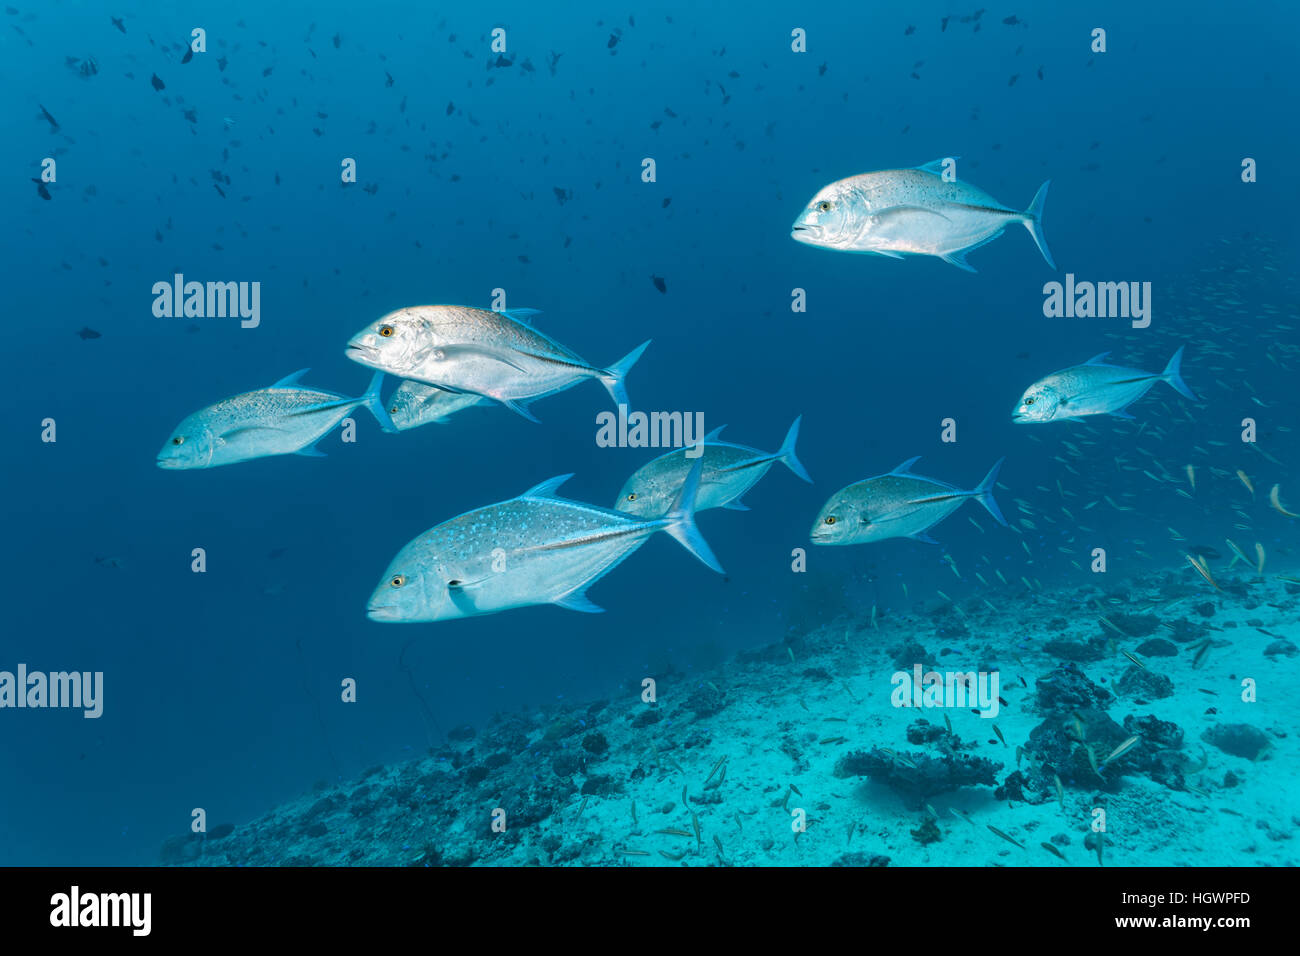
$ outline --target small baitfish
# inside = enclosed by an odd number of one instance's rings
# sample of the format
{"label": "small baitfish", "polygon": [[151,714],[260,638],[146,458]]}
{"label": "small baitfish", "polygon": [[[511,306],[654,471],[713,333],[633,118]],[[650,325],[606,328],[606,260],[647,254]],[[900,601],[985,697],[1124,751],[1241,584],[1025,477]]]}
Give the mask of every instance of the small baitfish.
{"label": "small baitfish", "polygon": [[472,393],[452,392],[416,381],[408,380],[401,383],[388,400],[388,411],[397,429],[403,431],[431,423],[446,424],[451,415],[461,410],[488,401],[481,396]]}
{"label": "small baitfish", "polygon": [[908,537],[928,543],[936,543],[925,532],[952,514],[966,499],[976,499],[1000,524],[1007,526],[1007,522],[993,497],[993,490],[1003,459],[998,460],[975,490],[964,491],[941,481],[915,475],[910,469],[920,456],[903,463],[887,474],[860,481],[837,492],[821,510],[810,534],[813,543],[823,545],[846,545],[874,542],[896,537]]}
{"label": "small baitfish", "polygon": [[1102,364],[1109,352],[1100,353],[1083,364],[1052,373],[1030,386],[1021,397],[1012,416],[1013,421],[1019,423],[1042,423],[1064,420],[1077,421],[1088,415],[1106,414],[1125,419],[1134,418],[1126,410],[1127,406],[1143,396],[1155,383],[1163,381],[1189,400],[1198,400],[1181,377],[1181,364],[1184,348],[1180,347],[1170,359],[1163,372],[1157,374],[1134,369]]}
{"label": "small baitfish", "polygon": [[529,321],[538,310],[518,309],[501,312],[460,306],[434,305],[405,308],[390,312],[352,337],[346,348],[347,357],[369,367],[452,391],[470,393],[493,399],[533,421],[538,421],[526,407],[534,400],[563,391],[589,378],[600,380],[618,405],[630,405],[623,379],[649,344],[649,340],[608,368],[593,367],[575,353],[532,327]]}
{"label": "small baitfish", "polygon": [[327,391],[302,387],[298,380],[310,370],[304,368],[265,388],[231,397],[185,417],[157,455],[157,466],[176,470],[214,467],[272,455],[293,454],[324,458],[314,444],[359,406],[366,406],[387,433],[398,431],[385,410],[380,394],[384,373],[376,371],[364,396],[351,398]]}
{"label": "small baitfish", "polygon": [[697,460],[667,516],[646,519],[558,497],[556,491],[569,474],[543,482],[516,498],[468,512],[426,531],[400,550],[369,600],[368,618],[383,622],[428,622],[483,615],[536,604],[551,604],[591,614],[603,610],[586,598],[586,590],[635,551],[655,532],[666,531],[711,569],[723,572],[693,521],[701,467]]}
{"label": "small baitfish", "polygon": [[618,511],[641,516],[658,517],[669,511],[695,461],[702,461],[700,487],[696,507],[697,511],[720,507],[743,511],[748,509],[739,499],[764,476],[774,463],[780,461],[799,477],[811,484],[811,479],[796,455],[795,448],[802,416],[791,425],[779,451],[766,453],[746,446],[720,441],[718,437],[723,425],[702,438],[703,451],[697,454],[695,446],[670,451],[641,467],[625,483],[614,505]]}
{"label": "small baitfish", "polygon": [[1027,210],[1022,211],[1003,206],[982,190],[960,181],[946,182],[942,175],[946,160],[938,160],[913,169],[896,169],[865,173],[840,180],[821,189],[792,225],[792,237],[799,242],[840,251],[876,254],[896,258],[911,254],[937,256],[966,271],[977,271],[966,262],[966,254],[998,237],[1009,224],[1024,224],[1050,268],[1056,268],[1040,224],[1050,180],[1042,184]]}

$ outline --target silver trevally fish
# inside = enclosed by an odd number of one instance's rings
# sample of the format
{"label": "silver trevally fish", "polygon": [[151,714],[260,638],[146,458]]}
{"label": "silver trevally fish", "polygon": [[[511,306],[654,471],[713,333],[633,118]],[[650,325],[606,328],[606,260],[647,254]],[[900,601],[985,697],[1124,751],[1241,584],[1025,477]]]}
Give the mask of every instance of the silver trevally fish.
{"label": "silver trevally fish", "polygon": [[586,589],[623,561],[657,531],[667,531],[709,567],[721,573],[721,568],[694,523],[695,497],[699,486],[700,466],[697,461],[668,515],[645,520],[616,511],[557,497],[556,491],[571,475],[550,479],[510,500],[467,512],[422,534],[400,550],[369,600],[368,617],[382,622],[428,622],[488,614],[519,607],[549,603],[591,614],[602,610],[586,597]]}
{"label": "silver trevally fish", "polygon": [[837,492],[821,510],[810,534],[813,543],[824,545],[846,545],[873,542],[895,537],[908,537],[929,543],[936,543],[925,532],[951,514],[967,499],[976,499],[1004,527],[1007,522],[993,497],[993,489],[1004,458],[997,461],[977,488],[965,492],[948,483],[912,474],[910,469],[920,456],[909,459],[887,474],[860,481]]}
{"label": "silver trevally fish", "polygon": [[1181,377],[1181,361],[1184,350],[1181,346],[1170,359],[1163,372],[1157,374],[1134,369],[1102,364],[1109,352],[1100,353],[1083,364],[1052,373],[1031,385],[1022,396],[1012,417],[1016,423],[1041,423],[1063,420],[1076,421],[1087,415],[1107,414],[1126,419],[1134,418],[1126,410],[1127,406],[1141,397],[1157,382],[1164,381],[1189,400],[1198,400]]}
{"label": "silver trevally fish", "polygon": [[395,426],[402,431],[430,423],[445,424],[450,416],[458,411],[488,401],[483,397],[473,393],[453,392],[412,380],[402,382],[390,396],[387,404],[389,413]]}
{"label": "silver trevally fish", "polygon": [[376,371],[365,394],[355,399],[332,392],[299,386],[299,379],[310,369],[302,369],[263,389],[236,395],[189,415],[176,428],[156,458],[160,469],[192,469],[212,467],[273,455],[290,454],[324,457],[313,445],[358,406],[365,406],[388,433],[397,431],[385,409],[379,393],[384,374]]}
{"label": "silver trevally fish", "polygon": [[977,271],[966,262],[966,254],[998,237],[1009,224],[1020,223],[1029,231],[1050,268],[1056,268],[1041,227],[1043,207],[1050,180],[1042,184],[1027,210],[1021,211],[1004,206],[976,187],[959,181],[947,182],[941,176],[943,159],[912,169],[894,169],[861,174],[837,181],[819,191],[793,225],[791,237],[803,243],[848,252],[871,253],[898,258],[905,254],[935,255],[967,271]]}
{"label": "silver trevally fish", "polygon": [[745,446],[719,441],[718,436],[725,426],[719,426],[702,439],[703,451],[694,458],[687,456],[695,453],[695,446],[673,450],[658,457],[636,471],[625,483],[615,503],[616,510],[636,515],[657,517],[668,512],[696,461],[703,462],[696,511],[720,507],[743,511],[748,509],[739,499],[763,477],[775,462],[780,461],[799,477],[811,483],[811,479],[796,455],[795,446],[801,420],[800,415],[790,427],[780,449],[773,453],[765,453]]}
{"label": "silver trevally fish", "polygon": [[600,380],[618,405],[629,405],[623,378],[649,344],[649,340],[608,368],[596,368],[528,323],[537,310],[517,309],[500,312],[460,306],[436,305],[399,309],[382,317],[351,338],[345,354],[361,364],[448,390],[471,393],[494,399],[531,420],[536,421],[526,404],[569,388],[590,377]]}

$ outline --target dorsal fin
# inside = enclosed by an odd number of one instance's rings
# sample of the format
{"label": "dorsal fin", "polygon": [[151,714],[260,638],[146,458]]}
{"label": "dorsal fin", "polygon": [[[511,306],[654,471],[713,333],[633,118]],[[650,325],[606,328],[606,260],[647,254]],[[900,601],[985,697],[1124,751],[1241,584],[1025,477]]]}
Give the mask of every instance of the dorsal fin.
{"label": "dorsal fin", "polygon": [[299,384],[299,380],[310,371],[310,368],[303,368],[273,383],[272,388],[283,387],[290,387]]}
{"label": "dorsal fin", "polygon": [[1089,365],[1093,365],[1102,364],[1104,359],[1111,353],[1108,351],[1097,354],[1082,364]]}
{"label": "dorsal fin", "polygon": [[501,314],[506,316],[512,320],[534,329],[534,317],[541,314],[541,310],[526,308],[517,308],[515,309],[508,309],[496,310]]}
{"label": "dorsal fin", "polygon": [[948,156],[914,167],[918,170],[928,172],[937,175],[942,175],[944,171],[944,164],[950,160],[955,161],[961,157],[956,156]]}
{"label": "dorsal fin", "polygon": [[703,439],[705,443],[717,441],[720,434],[727,425],[720,425],[705,435]]}
{"label": "dorsal fin", "polygon": [[905,461],[892,470],[889,474],[900,475],[908,475],[912,474],[910,470],[911,466],[923,456],[916,456]]}
{"label": "dorsal fin", "polygon": [[527,490],[519,497],[557,497],[556,490],[571,477],[573,477],[573,472],[551,478]]}

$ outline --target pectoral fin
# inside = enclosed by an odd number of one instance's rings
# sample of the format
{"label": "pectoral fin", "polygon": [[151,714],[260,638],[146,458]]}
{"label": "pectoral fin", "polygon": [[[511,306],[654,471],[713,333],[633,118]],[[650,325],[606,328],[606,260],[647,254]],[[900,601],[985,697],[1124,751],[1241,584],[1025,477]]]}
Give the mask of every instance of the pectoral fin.
{"label": "pectoral fin", "polygon": [[452,580],[447,583],[448,592],[453,604],[465,614],[475,614],[479,612],[473,596],[473,591],[482,584],[485,579],[472,582],[465,582],[458,580]]}
{"label": "pectoral fin", "polygon": [[278,430],[273,428],[261,426],[247,426],[226,431],[217,436],[219,440],[227,443],[235,440],[252,438],[259,433],[266,433],[267,437],[277,434]]}
{"label": "pectoral fin", "polygon": [[933,224],[933,219],[937,218],[947,223],[951,222],[950,218],[937,211],[920,206],[900,205],[886,208],[872,214],[871,218],[879,224],[895,227],[922,227]]}
{"label": "pectoral fin", "polygon": [[505,351],[472,344],[463,344],[440,348],[444,359],[451,359],[467,357],[481,357],[490,359],[509,366],[521,372],[525,372],[525,369],[512,360],[509,354]]}

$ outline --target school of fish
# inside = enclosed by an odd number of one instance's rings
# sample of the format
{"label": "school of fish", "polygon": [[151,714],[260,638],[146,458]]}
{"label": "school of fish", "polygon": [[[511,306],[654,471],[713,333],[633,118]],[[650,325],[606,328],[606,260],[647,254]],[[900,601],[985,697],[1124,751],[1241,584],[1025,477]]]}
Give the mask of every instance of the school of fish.
{"label": "school of fish", "polygon": [[[795,451],[802,418],[796,417],[775,452],[722,440],[720,426],[689,446],[670,450],[641,466],[625,482],[610,508],[577,502],[557,494],[567,475],[542,482],[515,498],[454,516],[410,540],[390,562],[366,605],[369,619],[382,622],[433,622],[544,604],[585,612],[601,611],[586,592],[660,530],[670,534],[708,568],[723,570],[694,523],[696,512],[716,508],[747,512],[743,498],[778,462],[804,482],[813,482]],[[630,405],[625,379],[650,343],[644,342],[607,366],[594,365],[535,326],[537,309],[490,310],[458,305],[427,305],[395,309],[363,327],[346,343],[345,356],[374,371],[368,388],[357,398],[300,385],[306,368],[263,388],[224,399],[184,418],[156,456],[160,469],[202,469],[278,455],[323,456],[315,445],[356,408],[365,407],[387,433],[447,422],[466,408],[499,405],[536,423],[531,404],[594,378],[618,406]],[[973,273],[966,256],[1014,224],[1024,225],[1049,267],[1056,268],[1041,227],[1047,182],[1024,211],[1008,207],[954,176],[955,157],[912,168],[865,173],[837,181],[819,190],[793,224],[791,237],[808,246],[900,258],[906,255],[931,255]],[[935,544],[929,532],[972,499],[1003,527],[1011,526],[994,497],[1003,458],[970,490],[913,472],[918,455],[883,474],[850,483],[824,502],[808,534],[812,544],[827,546],[867,544],[898,537]],[[1022,394],[1011,417],[1017,423],[1081,422],[1091,415],[1133,419],[1127,409],[1161,381],[1190,401],[1198,400],[1182,378],[1183,347],[1179,347],[1160,373],[1104,363],[1109,352],[1035,380]],[[402,380],[384,402],[379,390],[387,373]],[[1286,515],[1274,487],[1273,506]]]}

